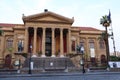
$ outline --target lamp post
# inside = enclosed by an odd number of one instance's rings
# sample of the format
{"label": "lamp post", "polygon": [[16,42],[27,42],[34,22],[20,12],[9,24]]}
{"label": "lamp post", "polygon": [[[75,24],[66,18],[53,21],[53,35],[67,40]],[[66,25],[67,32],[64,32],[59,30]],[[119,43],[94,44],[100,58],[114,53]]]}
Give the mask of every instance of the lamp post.
{"label": "lamp post", "polygon": [[15,66],[17,66],[18,70],[17,68],[17,73],[20,73],[20,69],[21,63],[20,57],[21,53],[13,53],[18,56],[15,56],[19,59],[15,61]]}
{"label": "lamp post", "polygon": [[20,73],[20,69],[21,63],[20,56],[19,58],[19,62],[18,69],[18,73]]}
{"label": "lamp post", "polygon": [[84,62],[84,48],[82,44],[80,47],[80,52],[82,55],[82,60],[80,62],[82,66],[82,73],[85,73]]}
{"label": "lamp post", "polygon": [[32,74],[31,69],[31,59],[32,49],[32,45],[30,45],[30,53],[29,64],[29,70],[28,74]]}

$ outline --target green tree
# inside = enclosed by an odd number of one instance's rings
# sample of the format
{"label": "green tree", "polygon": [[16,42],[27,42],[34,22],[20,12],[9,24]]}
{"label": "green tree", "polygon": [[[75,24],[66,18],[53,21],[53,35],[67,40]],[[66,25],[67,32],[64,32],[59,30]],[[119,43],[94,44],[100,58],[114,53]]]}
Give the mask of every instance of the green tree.
{"label": "green tree", "polygon": [[2,36],[3,32],[3,31],[0,26],[0,36]]}
{"label": "green tree", "polygon": [[108,61],[110,60],[109,51],[109,46],[108,37],[109,35],[108,34],[107,27],[109,27],[111,23],[111,15],[109,10],[109,15],[108,16],[106,15],[101,17],[103,18],[100,18],[100,24],[105,27],[105,31],[106,32],[102,33],[102,37],[105,42],[106,47],[106,51],[107,61],[107,66],[109,67]]}

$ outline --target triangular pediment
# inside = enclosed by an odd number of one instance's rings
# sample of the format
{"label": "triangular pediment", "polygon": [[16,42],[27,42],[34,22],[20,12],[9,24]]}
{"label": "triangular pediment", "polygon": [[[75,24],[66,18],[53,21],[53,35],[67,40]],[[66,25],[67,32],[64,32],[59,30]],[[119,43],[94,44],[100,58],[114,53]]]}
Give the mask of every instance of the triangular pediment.
{"label": "triangular pediment", "polygon": [[41,13],[33,15],[27,16],[23,16],[23,21],[25,22],[26,21],[30,21],[43,22],[54,22],[57,23],[55,22],[64,23],[68,23],[72,24],[74,21],[73,17],[72,19],[59,15],[55,13],[51,12],[48,11],[48,12]]}
{"label": "triangular pediment", "polygon": [[45,16],[43,17],[38,18],[40,17],[37,18],[32,20],[41,21],[65,21],[52,16]]}

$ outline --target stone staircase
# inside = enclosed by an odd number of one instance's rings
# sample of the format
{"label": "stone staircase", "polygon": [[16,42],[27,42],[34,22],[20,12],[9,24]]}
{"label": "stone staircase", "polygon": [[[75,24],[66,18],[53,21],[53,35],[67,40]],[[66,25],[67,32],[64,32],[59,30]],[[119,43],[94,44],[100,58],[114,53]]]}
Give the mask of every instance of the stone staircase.
{"label": "stone staircase", "polygon": [[120,68],[110,68],[110,71],[113,72],[120,72]]}
{"label": "stone staircase", "polygon": [[0,69],[0,75],[4,75],[13,74],[17,74],[17,71],[19,70],[15,69]]}
{"label": "stone staircase", "polygon": [[[63,71],[63,72],[72,67],[74,67],[74,66],[71,60],[69,59],[71,58],[63,57],[65,58],[55,57],[50,58],[52,57],[39,58],[41,57],[34,57],[36,58],[32,58],[31,60],[33,63],[33,70],[31,71],[35,72],[35,71],[39,72],[43,71],[44,72],[56,72]],[[26,58],[26,59],[23,65],[23,69],[21,70],[25,70],[23,71],[28,70],[29,66],[29,58]]]}
{"label": "stone staircase", "polygon": [[104,72],[108,70],[104,67],[90,67],[89,70],[91,72]]}

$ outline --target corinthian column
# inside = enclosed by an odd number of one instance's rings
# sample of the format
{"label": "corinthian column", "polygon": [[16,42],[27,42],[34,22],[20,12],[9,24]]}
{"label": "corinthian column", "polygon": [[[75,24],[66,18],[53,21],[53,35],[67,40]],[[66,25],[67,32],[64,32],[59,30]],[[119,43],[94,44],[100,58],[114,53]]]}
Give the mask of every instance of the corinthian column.
{"label": "corinthian column", "polygon": [[55,28],[52,28],[52,57],[55,57]]}
{"label": "corinthian column", "polygon": [[71,52],[71,29],[69,29],[68,32],[68,48],[70,54]]}
{"label": "corinthian column", "polygon": [[64,57],[63,52],[63,29],[61,27],[60,32],[60,57]]}
{"label": "corinthian column", "polygon": [[47,28],[43,28],[42,41],[42,57],[46,57],[45,54],[45,37],[46,33],[45,35],[46,29]]}
{"label": "corinthian column", "polygon": [[[25,30],[25,45],[24,52],[27,53],[28,51],[28,38],[29,34],[28,31],[28,27],[26,27]],[[16,35],[14,35],[15,37],[15,41],[16,39]]]}
{"label": "corinthian column", "polygon": [[37,39],[37,28],[34,28],[34,38],[33,51],[33,56],[36,56],[36,47],[37,43],[36,45]]}
{"label": "corinthian column", "polygon": [[2,52],[1,57],[3,57],[4,59],[5,55],[5,49],[6,51],[5,46],[5,35],[3,34],[1,38],[1,54]]}

